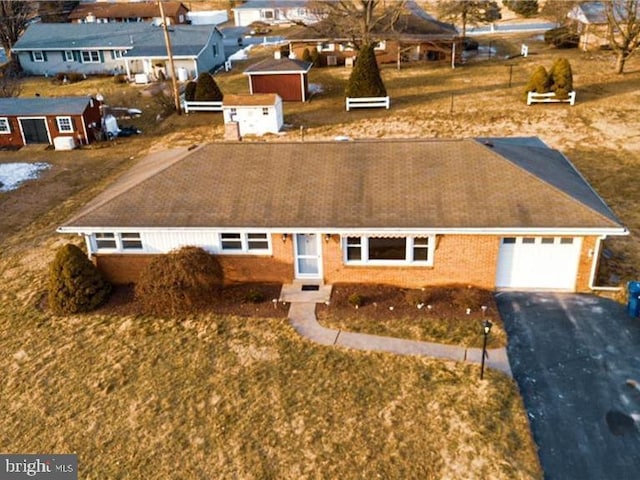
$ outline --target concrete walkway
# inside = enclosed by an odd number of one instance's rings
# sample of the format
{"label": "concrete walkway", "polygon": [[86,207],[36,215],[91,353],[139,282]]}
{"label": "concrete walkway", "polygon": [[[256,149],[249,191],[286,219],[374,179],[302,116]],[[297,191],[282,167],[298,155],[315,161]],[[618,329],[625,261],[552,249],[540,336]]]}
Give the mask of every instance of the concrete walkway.
{"label": "concrete walkway", "polygon": [[[372,351],[381,351],[404,355],[416,355],[481,364],[482,349],[411,340],[338,330],[326,328],[319,324],[315,315],[315,304],[329,302],[332,286],[324,285],[319,285],[317,290],[306,291],[302,290],[302,284],[284,285],[280,297],[280,301],[289,302],[290,306],[288,317],[295,330],[302,336],[322,345],[335,345],[359,350]],[[485,363],[487,367],[502,371],[508,375],[512,376],[506,348],[488,349],[488,357]]]}

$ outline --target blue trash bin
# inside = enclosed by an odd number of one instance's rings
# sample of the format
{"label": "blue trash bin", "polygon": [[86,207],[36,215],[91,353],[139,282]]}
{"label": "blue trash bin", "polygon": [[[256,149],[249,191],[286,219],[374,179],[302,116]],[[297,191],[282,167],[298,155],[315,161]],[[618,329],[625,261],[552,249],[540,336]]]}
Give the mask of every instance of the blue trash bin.
{"label": "blue trash bin", "polygon": [[634,317],[640,316],[640,281],[629,281],[628,284],[628,306],[627,310],[629,316]]}

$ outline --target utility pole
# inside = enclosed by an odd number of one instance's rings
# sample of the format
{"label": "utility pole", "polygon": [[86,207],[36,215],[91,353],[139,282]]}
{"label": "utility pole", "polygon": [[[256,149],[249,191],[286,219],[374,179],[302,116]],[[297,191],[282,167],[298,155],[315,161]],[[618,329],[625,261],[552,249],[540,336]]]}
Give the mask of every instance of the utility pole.
{"label": "utility pole", "polygon": [[169,59],[169,63],[171,72],[171,76],[173,91],[175,106],[176,110],[179,116],[181,113],[181,109],[178,86],[177,81],[175,68],[173,58],[173,52],[168,29],[165,15],[163,7],[161,0],[158,0],[158,4],[162,20],[162,24],[167,52]]}

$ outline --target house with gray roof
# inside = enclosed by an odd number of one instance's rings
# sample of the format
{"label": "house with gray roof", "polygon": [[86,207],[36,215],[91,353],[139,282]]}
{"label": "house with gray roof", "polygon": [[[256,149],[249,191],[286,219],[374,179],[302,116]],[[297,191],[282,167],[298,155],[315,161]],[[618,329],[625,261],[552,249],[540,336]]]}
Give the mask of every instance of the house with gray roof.
{"label": "house with gray roof", "polygon": [[[55,75],[60,73],[73,72],[85,74],[126,74],[130,79],[136,74],[145,74],[150,79],[170,78],[169,58],[162,28],[148,23],[33,23],[11,49],[16,53],[24,71],[33,75]],[[214,26],[173,25],[169,29],[176,72],[183,68],[183,77],[197,78],[199,73],[213,70],[224,63],[225,57],[221,32]]]}
{"label": "house with gray roof", "polygon": [[0,147],[20,147],[31,144],[53,144],[57,137],[71,137],[76,145],[88,144],[95,140],[101,129],[101,117],[100,104],[96,99],[89,97],[12,97],[8,98],[0,98]]}
{"label": "house with gray roof", "polygon": [[84,235],[89,255],[112,282],[135,282],[142,268],[154,257],[186,245],[199,246],[217,256],[225,272],[225,281],[328,283],[345,282],[383,283],[415,288],[432,285],[462,284],[494,289],[504,288],[587,291],[594,285],[602,239],[629,232],[565,156],[535,138],[449,140],[400,139],[335,142],[302,142],[218,143],[143,161],[58,229],[59,233]]}

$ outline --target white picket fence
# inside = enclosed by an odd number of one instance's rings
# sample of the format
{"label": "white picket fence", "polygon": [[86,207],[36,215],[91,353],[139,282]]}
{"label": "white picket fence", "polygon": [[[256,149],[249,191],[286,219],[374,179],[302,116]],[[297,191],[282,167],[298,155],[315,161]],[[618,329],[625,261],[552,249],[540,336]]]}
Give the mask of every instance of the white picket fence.
{"label": "white picket fence", "polygon": [[222,112],[222,101],[183,101],[183,106],[184,112],[188,114],[192,111]]}
{"label": "white picket fence", "polygon": [[554,92],[544,93],[528,92],[527,97],[527,105],[531,105],[533,103],[558,103],[562,102],[569,103],[572,107],[575,103],[576,93],[575,91],[570,91],[567,99],[562,99],[556,98],[556,94]]}
{"label": "white picket fence", "polygon": [[390,109],[390,97],[386,96],[387,97],[346,97],[346,110],[349,111],[354,108],[383,108]]}

